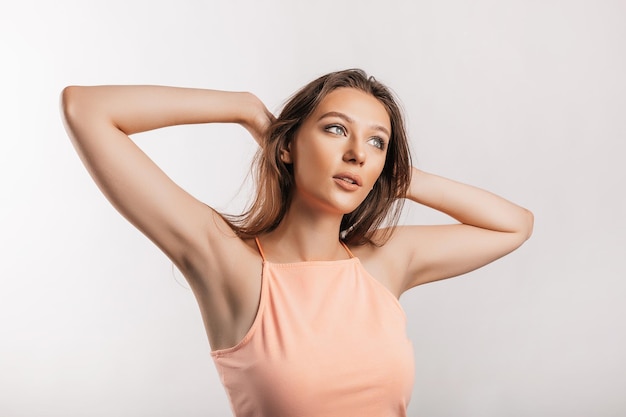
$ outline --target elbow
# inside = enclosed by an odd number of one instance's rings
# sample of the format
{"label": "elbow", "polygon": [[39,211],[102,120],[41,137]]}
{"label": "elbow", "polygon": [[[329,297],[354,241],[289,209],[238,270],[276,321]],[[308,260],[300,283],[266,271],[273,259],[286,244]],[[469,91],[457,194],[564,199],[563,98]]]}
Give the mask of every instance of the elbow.
{"label": "elbow", "polygon": [[82,87],[73,86],[69,86],[64,88],[61,94],[60,101],[60,109],[62,118],[68,130],[72,125],[76,118],[76,114],[80,108],[79,100],[80,96],[80,91]]}
{"label": "elbow", "polygon": [[94,100],[90,91],[90,87],[78,86],[68,86],[62,90],[60,98],[60,108],[61,118],[64,124],[66,130],[71,140],[75,142],[82,136],[78,133],[83,131],[85,127],[93,126],[96,119],[97,114],[94,110]]}
{"label": "elbow", "polygon": [[529,210],[523,208],[523,219],[521,222],[521,230],[520,228],[521,233],[524,238],[524,241],[528,240],[531,236],[533,232],[534,224],[534,217],[533,213]]}

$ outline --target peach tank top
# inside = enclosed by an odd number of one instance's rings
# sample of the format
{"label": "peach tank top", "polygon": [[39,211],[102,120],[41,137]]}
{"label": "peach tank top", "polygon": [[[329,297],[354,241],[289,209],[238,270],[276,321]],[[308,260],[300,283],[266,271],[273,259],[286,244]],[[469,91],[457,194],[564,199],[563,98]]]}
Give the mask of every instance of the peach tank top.
{"label": "peach tank top", "polygon": [[405,416],[413,385],[414,369],[412,345],[406,334],[406,318],[398,301],[387,288],[368,274],[358,259],[344,245],[351,259],[336,261],[316,261],[284,264],[268,262],[257,238],[257,244],[263,260],[260,302],[255,320],[244,338],[234,347],[211,352],[212,356],[236,417],[390,417]]}

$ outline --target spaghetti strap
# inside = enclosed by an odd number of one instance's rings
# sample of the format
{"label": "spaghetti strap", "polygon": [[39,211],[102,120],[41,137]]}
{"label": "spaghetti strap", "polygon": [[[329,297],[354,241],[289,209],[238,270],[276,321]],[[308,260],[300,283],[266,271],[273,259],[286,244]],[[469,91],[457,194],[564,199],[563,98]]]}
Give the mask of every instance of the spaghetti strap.
{"label": "spaghetti strap", "polygon": [[341,240],[340,241],[340,242],[351,258],[355,258],[355,257],[351,251],[345,243]]}
{"label": "spaghetti strap", "polygon": [[266,260],[265,255],[263,251],[262,247],[258,238],[259,237],[255,237],[255,241],[258,248],[258,249],[264,263]]}

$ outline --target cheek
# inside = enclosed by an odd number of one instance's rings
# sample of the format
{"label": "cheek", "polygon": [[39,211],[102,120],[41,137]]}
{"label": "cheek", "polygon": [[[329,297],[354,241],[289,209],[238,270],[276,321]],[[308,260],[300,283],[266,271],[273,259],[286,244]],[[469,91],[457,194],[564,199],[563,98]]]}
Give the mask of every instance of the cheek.
{"label": "cheek", "polygon": [[316,144],[316,138],[301,138],[300,146],[297,149],[295,156],[294,165],[296,165],[298,170],[307,171],[310,175],[314,175],[331,162],[333,155],[332,150],[322,144]]}
{"label": "cheek", "polygon": [[324,167],[324,158],[312,150],[305,149],[301,149],[294,161],[293,168],[294,177],[297,185],[307,184],[310,186],[317,184],[320,180],[320,176],[325,172]]}
{"label": "cheek", "polygon": [[372,168],[371,175],[373,179],[373,183],[375,183],[382,174],[385,166],[385,157],[380,158],[379,154],[377,159],[376,157],[376,161],[373,165],[372,163]]}

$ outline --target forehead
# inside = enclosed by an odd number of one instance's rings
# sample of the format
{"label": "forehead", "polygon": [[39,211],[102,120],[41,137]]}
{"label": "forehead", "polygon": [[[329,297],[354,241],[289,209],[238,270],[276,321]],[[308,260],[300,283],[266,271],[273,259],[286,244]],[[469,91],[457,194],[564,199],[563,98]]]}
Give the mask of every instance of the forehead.
{"label": "forehead", "polygon": [[312,119],[317,120],[325,114],[331,112],[337,112],[342,113],[354,120],[357,123],[368,125],[381,125],[391,132],[391,125],[389,115],[385,107],[378,99],[371,95],[360,90],[352,88],[339,88],[334,90],[324,97],[312,115]]}

